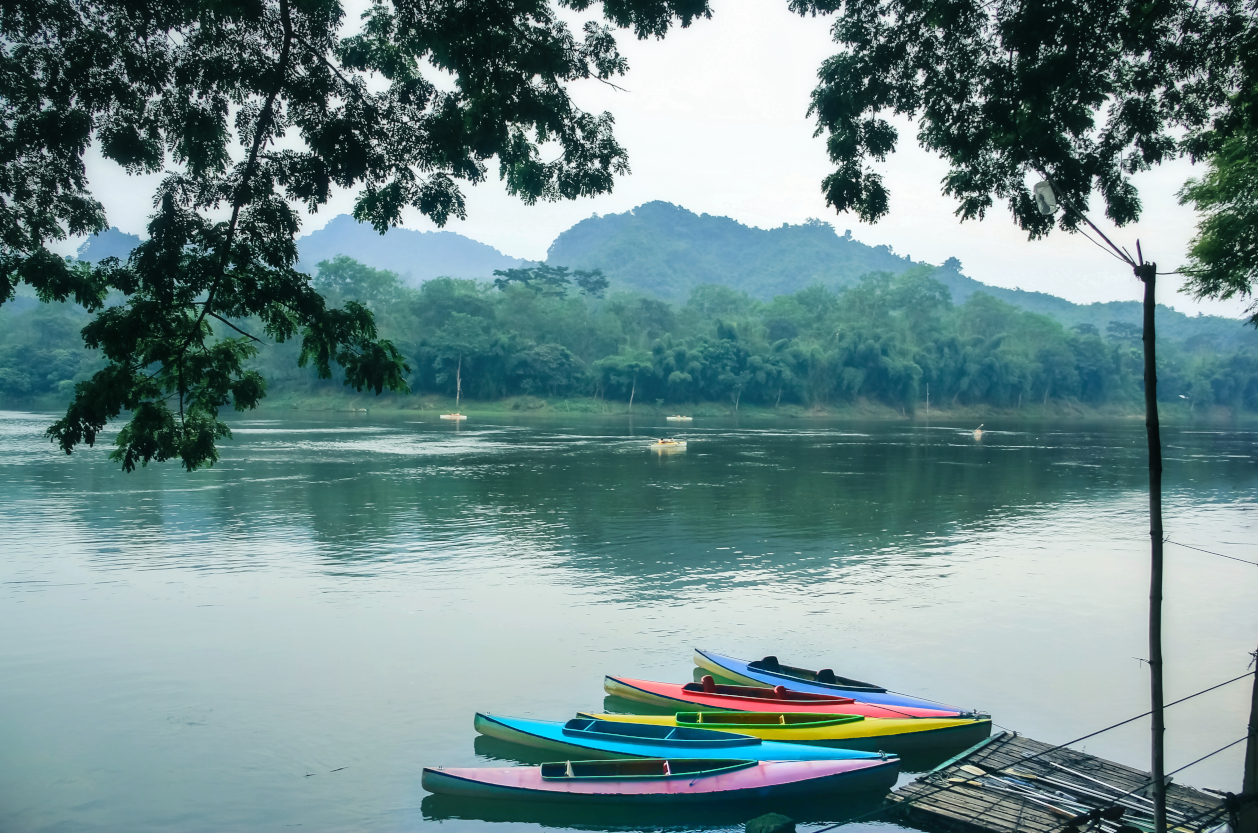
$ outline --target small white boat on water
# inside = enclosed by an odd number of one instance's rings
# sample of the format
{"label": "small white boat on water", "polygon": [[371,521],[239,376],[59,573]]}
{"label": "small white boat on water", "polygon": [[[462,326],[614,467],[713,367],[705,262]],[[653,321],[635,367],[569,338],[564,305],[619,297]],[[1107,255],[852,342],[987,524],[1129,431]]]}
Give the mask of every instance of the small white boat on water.
{"label": "small white boat on water", "polygon": [[693,417],[689,416],[679,415],[673,415],[665,417],[667,421],[693,421]]}
{"label": "small white boat on water", "polygon": [[461,397],[461,356],[460,356],[456,373],[456,407],[455,412],[447,414],[440,415],[440,419],[446,420],[459,421],[465,420],[468,418],[459,412],[459,405]]}

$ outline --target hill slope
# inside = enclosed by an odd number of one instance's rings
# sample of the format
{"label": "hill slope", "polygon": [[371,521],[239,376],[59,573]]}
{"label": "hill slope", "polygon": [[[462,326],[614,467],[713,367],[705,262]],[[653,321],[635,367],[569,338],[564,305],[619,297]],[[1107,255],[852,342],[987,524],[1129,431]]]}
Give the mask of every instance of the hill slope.
{"label": "hill slope", "polygon": [[131,251],[140,244],[141,238],[136,235],[125,233],[115,227],[111,227],[105,231],[88,238],[77,250],[77,259],[95,264],[101,260],[110,257],[115,257],[122,261],[126,261]]}
{"label": "hill slope", "polygon": [[505,255],[494,248],[453,232],[426,232],[396,228],[381,236],[369,224],[361,224],[348,215],[338,215],[323,228],[297,240],[300,259],[298,268],[311,273],[320,261],[344,254],[374,268],[394,271],[413,287],[435,277],[490,279],[494,270],[525,266],[526,261]]}
{"label": "hill slope", "polygon": [[559,235],[548,251],[548,263],[580,269],[601,268],[616,288],[635,290],[657,298],[683,303],[693,287],[707,283],[724,284],[764,300],[818,283],[832,287],[854,284],[862,275],[872,271],[902,272],[913,264],[884,247],[869,247],[846,236],[839,237],[830,225],[819,221],[767,230],[745,226],[730,218],[701,215],[659,200],[625,213],[591,217]]}
{"label": "hill slope", "polygon": [[[870,271],[902,272],[916,264],[883,246],[872,247],[836,233],[830,225],[819,221],[767,230],[745,226],[729,218],[697,214],[665,202],[651,202],[625,213],[586,219],[561,234],[548,250],[548,263],[585,269],[602,268],[616,288],[637,291],[650,296],[683,303],[693,287],[706,283],[723,284],[765,301],[818,283],[832,288],[852,285]],[[1026,310],[1055,317],[1067,326],[1092,325],[1103,334],[1111,322],[1141,326],[1141,304],[1133,301],[1080,305],[1050,294],[989,286],[962,274],[960,264],[951,259],[932,276],[949,287],[954,303],[963,303],[971,294],[981,291]],[[1159,305],[1158,322],[1163,336],[1217,349],[1230,349],[1243,345],[1258,346],[1258,333],[1236,320],[1210,316],[1192,317]]]}
{"label": "hill slope", "polygon": [[[319,262],[343,254],[374,268],[395,271],[407,284],[416,285],[435,277],[454,277],[487,280],[492,278],[494,270],[514,268],[526,265],[527,261],[507,256],[490,246],[452,232],[426,232],[396,228],[381,236],[369,225],[359,223],[348,215],[337,215],[322,229],[298,238],[299,269],[312,274]],[[140,237],[112,228],[89,238],[78,248],[77,259],[93,263],[112,256],[125,261],[131,250],[141,242]]]}

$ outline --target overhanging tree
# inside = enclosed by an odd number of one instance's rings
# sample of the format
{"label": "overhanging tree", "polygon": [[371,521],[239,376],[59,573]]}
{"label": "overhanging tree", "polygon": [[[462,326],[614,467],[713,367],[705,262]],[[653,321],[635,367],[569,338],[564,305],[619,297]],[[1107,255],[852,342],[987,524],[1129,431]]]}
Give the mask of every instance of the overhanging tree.
{"label": "overhanging tree", "polygon": [[1179,269],[1188,277],[1187,289],[1200,298],[1248,298],[1251,302],[1247,311],[1250,323],[1258,327],[1258,302],[1252,301],[1254,286],[1258,279],[1258,125],[1239,130],[1222,142],[1216,151],[1208,157],[1205,175],[1188,182],[1180,193],[1181,202],[1191,203],[1202,216],[1197,233],[1190,246],[1188,264]]}
{"label": "overhanging tree", "polygon": [[[889,194],[871,162],[883,162],[898,140],[891,115],[916,120],[918,143],[949,163],[942,190],[958,200],[962,219],[982,218],[998,199],[1005,202],[1017,223],[1034,239],[1058,227],[1065,231],[1099,230],[1086,218],[1090,197],[1099,191],[1107,217],[1118,227],[1138,219],[1142,207],[1130,175],[1186,153],[1198,158],[1217,148],[1218,130],[1236,121],[1237,109],[1253,86],[1246,82],[1255,44],[1255,7],[1252,0],[993,0],[790,0],[800,14],[837,13],[832,33],[841,50],[822,65],[811,108],[836,169],[821,185],[829,205],[873,223],[889,211]],[[1114,255],[1132,267],[1145,286],[1146,405],[1149,445],[1152,570],[1150,597],[1150,653],[1156,833],[1166,830],[1162,716],[1160,443],[1157,420],[1154,323],[1156,266],[1111,244]],[[1069,209],[1055,216],[1039,209],[1031,184],[1046,179],[1049,191]]]}
{"label": "overhanging tree", "polygon": [[[48,433],[69,454],[125,411],[132,413],[112,455],[126,468],[177,457],[189,471],[218,460],[217,441],[229,435],[220,407],[253,408],[265,393],[264,380],[244,367],[263,335],[245,331],[241,320],[255,315],[276,342],[301,336],[300,362],[328,378],[337,363],[354,389],[403,390],[408,369],[394,345],[378,338],[370,310],[354,301],[333,309],[294,267],[300,207],[316,212],[337,188],[358,190],[354,216],[385,232],[410,207],[440,224],[466,213],[461,183],[483,182],[494,158],[508,191],[529,203],[605,193],[628,168],[626,153],[614,137],[612,115],[583,112],[568,97],[572,81],[609,80],[626,70],[612,27],[629,28],[642,39],[708,15],[707,0],[616,0],[601,9],[609,25],[591,20],[575,35],[546,0],[397,0],[372,4],[360,33],[342,38],[343,8],[336,0],[12,0],[0,8],[0,304],[26,283],[45,301],[72,299],[96,314],[83,333],[87,346],[100,349],[109,365],[76,388],[73,402]],[[163,172],[147,239],[124,263],[108,259],[94,268],[66,262],[49,249],[58,239],[105,230],[108,221],[85,173],[84,155],[91,146],[132,173]],[[567,9],[586,11],[591,0],[559,0]]]}

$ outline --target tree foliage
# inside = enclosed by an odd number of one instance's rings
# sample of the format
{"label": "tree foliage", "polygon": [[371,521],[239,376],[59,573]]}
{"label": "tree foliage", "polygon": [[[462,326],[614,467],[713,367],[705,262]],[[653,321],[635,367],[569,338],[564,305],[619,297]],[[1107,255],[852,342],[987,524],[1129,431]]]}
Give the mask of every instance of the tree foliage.
{"label": "tree foliage", "polygon": [[[605,193],[628,167],[609,114],[585,113],[569,98],[568,85],[586,79],[607,80],[625,71],[612,26],[632,29],[638,37],[663,36],[675,20],[684,25],[709,13],[705,0],[621,0],[602,7],[609,25],[590,20],[575,34],[546,0],[398,1],[373,3],[358,34],[342,38],[343,8],[336,0],[15,0],[0,7],[0,305],[12,299],[18,284],[29,285],[44,302],[73,300],[95,314],[82,336],[106,365],[76,386],[73,403],[48,432],[68,454],[126,410],[132,419],[119,433],[114,457],[126,468],[177,457],[190,470],[216,461],[215,442],[229,433],[219,408],[251,409],[265,393],[264,380],[249,368],[260,339],[301,341],[296,360],[359,390],[404,390],[407,365],[391,340],[379,338],[370,308],[354,300],[332,308],[294,266],[300,207],[316,212],[337,188],[357,190],[354,216],[384,232],[410,207],[440,224],[466,213],[461,183],[482,182],[493,159],[509,191],[529,203]],[[84,173],[88,147],[132,172],[163,172],[146,240],[125,263],[111,258],[93,267],[68,263],[48,249],[57,239],[104,230],[108,223]],[[586,11],[589,0],[563,0],[568,9]],[[247,318],[261,330],[239,327]]]}
{"label": "tree foliage", "polygon": [[[1019,225],[1035,238],[1050,232],[1054,220],[1037,212],[1027,177],[1050,177],[1058,193],[1085,210],[1093,188],[1100,191],[1108,217],[1119,226],[1137,219],[1142,205],[1129,176],[1180,154],[1206,155],[1216,140],[1213,130],[1229,120],[1257,45],[1253,3],[1230,0],[1156,0],[1144,3],[1106,0],[791,0],[792,8],[803,14],[837,14],[832,33],[842,50],[823,64],[811,108],[837,169],[822,184],[828,202],[839,211],[853,210],[870,223],[888,212],[888,192],[870,162],[884,160],[899,139],[889,114],[917,120],[919,144],[941,156],[950,165],[942,189],[959,200],[958,214],[964,218],[982,218],[997,198],[1006,202]],[[1074,229],[1080,219],[1071,211],[1058,218],[1063,229]]]}
{"label": "tree foliage", "polygon": [[501,290],[513,283],[521,284],[536,294],[554,297],[563,297],[573,284],[585,295],[595,298],[602,298],[609,285],[601,270],[584,271],[578,270],[569,274],[568,267],[557,267],[544,264],[540,264],[531,267],[494,270],[495,277],[494,285]]}
{"label": "tree foliage", "polygon": [[[725,407],[842,405],[866,401],[910,412],[925,405],[927,387],[934,408],[954,405],[1014,408],[1048,404],[1132,408],[1142,401],[1140,326],[1115,321],[1103,330],[1085,323],[1069,329],[1052,318],[1020,309],[980,292],[958,305],[925,266],[897,276],[877,272],[841,293],[817,285],[764,303],[722,286],[699,287],[683,307],[622,293],[594,302],[572,286],[563,296],[537,293],[516,281],[501,288],[468,280],[434,279],[413,290],[393,275],[340,258],[322,263],[314,284],[334,310],[355,300],[373,310],[381,334],[395,344],[412,371],[405,379],[413,392],[453,395],[459,371],[465,396],[485,400],[522,395],[565,397],[589,395],[619,402],[720,403]],[[73,304],[42,305],[19,297],[19,307],[0,309],[0,402],[63,395],[101,366],[99,354],[82,349],[77,332],[88,316]],[[1222,350],[1209,338],[1173,339],[1160,327],[1159,397],[1197,409],[1218,406],[1258,412],[1258,348]],[[274,390],[308,397],[340,387],[342,370],[335,368],[331,380],[295,370],[300,346],[291,342],[266,346],[245,364]]]}
{"label": "tree foliage", "polygon": [[[1187,289],[1198,297],[1223,298],[1252,297],[1254,284],[1258,279],[1258,129],[1237,132],[1209,157],[1205,176],[1189,181],[1180,193],[1181,202],[1190,203],[1203,215],[1189,250],[1189,263],[1180,270],[1188,276]],[[1258,303],[1251,303],[1248,311],[1250,323],[1258,327]]]}

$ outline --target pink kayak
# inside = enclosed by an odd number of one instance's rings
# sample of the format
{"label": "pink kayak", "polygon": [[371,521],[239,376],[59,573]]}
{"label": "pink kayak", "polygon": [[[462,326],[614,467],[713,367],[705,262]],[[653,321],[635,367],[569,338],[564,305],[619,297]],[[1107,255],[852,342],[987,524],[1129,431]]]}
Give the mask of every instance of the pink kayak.
{"label": "pink kayak", "polygon": [[793,691],[783,687],[767,688],[716,684],[711,676],[704,676],[701,683],[673,684],[607,676],[604,688],[608,694],[657,706],[685,710],[696,705],[725,711],[774,712],[792,712],[859,715],[866,717],[883,718],[927,717],[932,718],[962,716],[959,711],[862,703],[847,697]]}
{"label": "pink kayak", "polygon": [[429,792],[475,798],[588,803],[676,803],[739,800],[814,795],[819,793],[885,791],[896,782],[899,758],[767,762],[732,759],[639,759],[552,763],[530,767],[424,768],[421,784]]}

